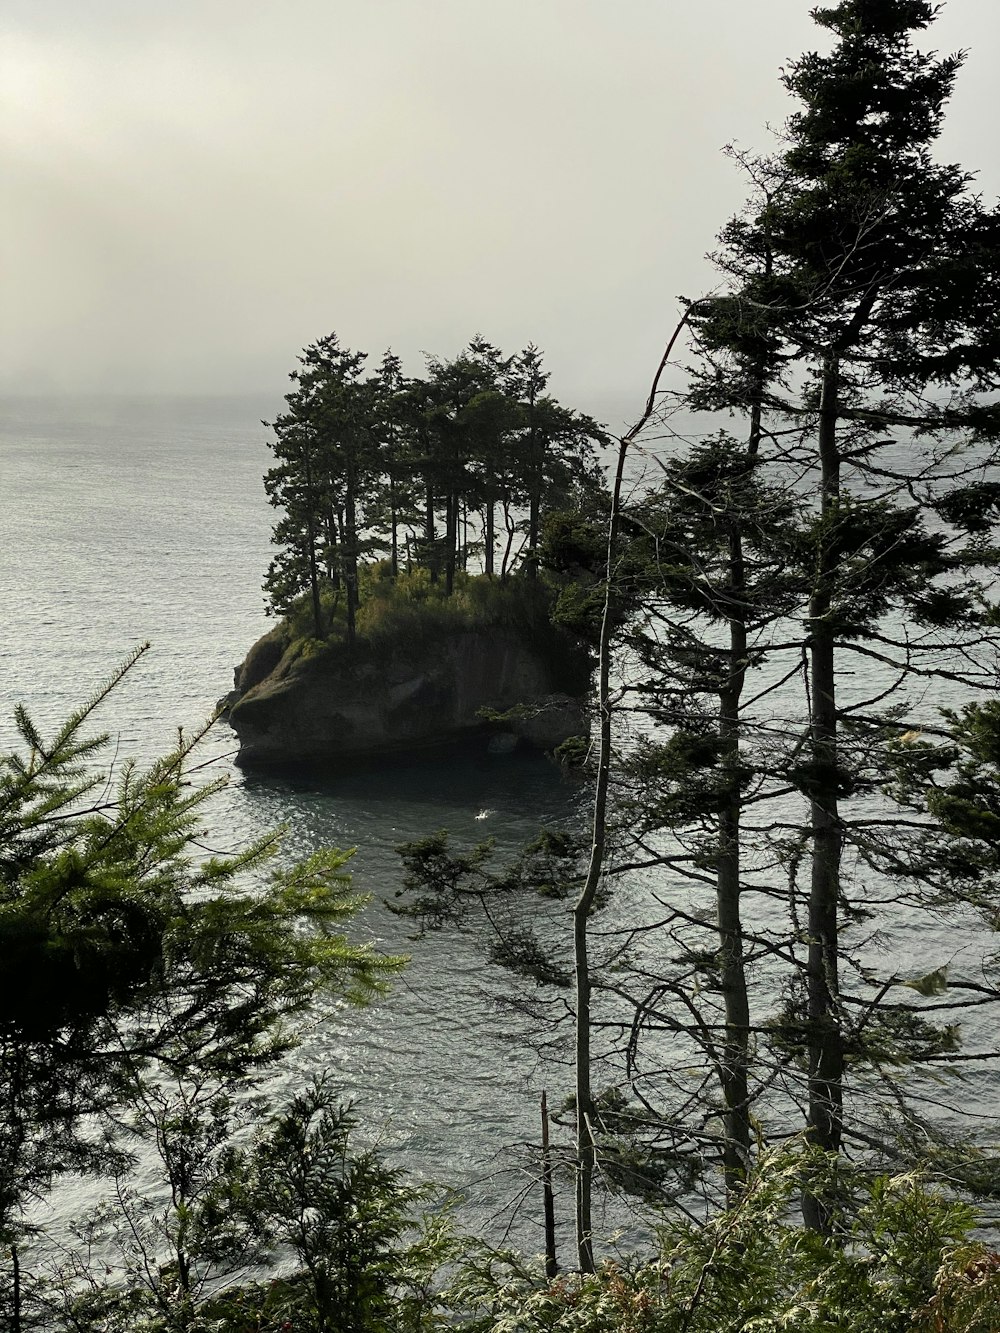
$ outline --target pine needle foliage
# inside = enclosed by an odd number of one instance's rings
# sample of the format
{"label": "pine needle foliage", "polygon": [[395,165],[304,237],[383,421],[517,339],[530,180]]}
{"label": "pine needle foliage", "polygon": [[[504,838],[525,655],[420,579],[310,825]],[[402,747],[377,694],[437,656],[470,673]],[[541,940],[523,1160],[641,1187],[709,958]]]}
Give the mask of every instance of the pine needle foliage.
{"label": "pine needle foliage", "polygon": [[327,849],[298,864],[267,870],[280,845],[280,835],[268,833],[232,854],[203,855],[204,809],[226,779],[205,780],[195,756],[205,730],[180,737],[174,751],[144,768],[128,760],[117,769],[103,761],[108,738],[88,732],[94,714],[147,650],[137,650],[51,740],[44,738],[24,708],[16,716],[25,749],[0,757],[0,1231],[6,1244],[15,1237],[26,1204],[44,1195],[55,1176],[70,1170],[100,1170],[115,1164],[116,1154],[93,1130],[100,1117],[136,1099],[155,1070],[203,1071],[219,1077],[263,1071],[295,1044],[295,1021],[323,990],[360,1003],[381,992],[402,961],[348,940],[343,929],[365,898],[350,891],[349,852]]}

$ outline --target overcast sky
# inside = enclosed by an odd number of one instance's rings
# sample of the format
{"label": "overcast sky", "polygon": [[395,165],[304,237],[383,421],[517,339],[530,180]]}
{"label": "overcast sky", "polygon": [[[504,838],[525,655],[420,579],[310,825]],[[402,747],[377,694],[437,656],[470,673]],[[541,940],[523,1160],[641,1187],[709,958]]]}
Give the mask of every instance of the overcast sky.
{"label": "overcast sky", "polygon": [[[5,0],[0,25],[0,242],[5,272],[0,320],[0,391],[269,392],[280,389],[300,347],[334,329],[345,344],[379,354],[390,343],[416,373],[421,350],[451,356],[478,331],[511,352],[532,340],[544,349],[557,395],[571,405],[597,411],[606,400],[641,399],[681,293],[695,296],[712,281],[703,255],[745,191],[737,172],[719,151],[726,142],[768,149],[767,122],[779,126],[793,107],[778,82],[781,64],[825,40],[808,18],[809,0]],[[951,0],[927,43],[939,50],[969,49],[941,152],[974,172],[989,203],[1000,190],[998,140],[999,0]]]}

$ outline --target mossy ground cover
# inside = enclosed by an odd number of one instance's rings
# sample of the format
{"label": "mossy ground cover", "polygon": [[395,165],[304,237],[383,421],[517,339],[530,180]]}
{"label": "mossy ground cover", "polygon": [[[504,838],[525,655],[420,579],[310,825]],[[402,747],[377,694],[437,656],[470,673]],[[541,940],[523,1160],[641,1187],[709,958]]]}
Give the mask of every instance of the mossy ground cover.
{"label": "mossy ground cover", "polygon": [[556,594],[546,581],[517,577],[503,581],[488,576],[458,573],[451,596],[421,567],[391,578],[387,562],[374,562],[361,570],[355,644],[348,644],[345,600],[342,592],[328,585],[321,596],[328,636],[319,641],[311,632],[311,608],[306,598],[299,599],[282,625],[287,656],[341,663],[379,663],[418,656],[456,636],[474,632],[503,633],[528,645],[546,665],[561,691],[581,696],[588,686],[592,662],[587,645],[551,621]]}

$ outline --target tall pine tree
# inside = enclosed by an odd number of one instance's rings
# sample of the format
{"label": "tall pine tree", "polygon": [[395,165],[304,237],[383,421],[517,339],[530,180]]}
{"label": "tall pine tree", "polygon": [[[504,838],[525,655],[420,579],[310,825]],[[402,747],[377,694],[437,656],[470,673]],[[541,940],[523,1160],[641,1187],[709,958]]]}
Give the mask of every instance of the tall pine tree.
{"label": "tall pine tree", "polygon": [[[846,0],[813,15],[834,40],[829,54],[809,53],[788,66],[783,82],[800,103],[773,158],[742,161],[755,186],[746,210],[724,229],[716,258],[725,288],[688,306],[696,356],[688,407],[743,414],[748,430],[736,487],[733,450],[697,450],[669,468],[660,511],[638,516],[651,546],[668,630],[647,647],[654,717],[675,729],[671,741],[644,756],[652,809],[658,783],[660,827],[681,842],[662,854],[694,882],[715,881],[714,944],[708,944],[704,908],[675,910],[669,933],[682,946],[669,987],[688,1016],[667,1021],[708,1052],[721,1086],[726,1170],[732,1179],[748,1148],[750,1114],[802,1105],[810,1142],[832,1154],[877,1143],[865,1097],[880,1085],[910,1124],[920,1115],[894,1070],[953,1057],[960,998],[949,994],[930,1013],[909,979],[876,962],[871,934],[892,922],[893,903],[942,906],[941,888],[907,848],[912,806],[898,806],[899,773],[910,764],[916,781],[950,762],[947,743],[930,755],[911,736],[936,733],[929,683],[961,694],[995,687],[999,657],[990,587],[995,555],[984,533],[995,514],[996,491],[987,479],[1000,419],[989,394],[1000,366],[999,218],[974,195],[965,172],[934,157],[942,115],[962,58],[930,55],[916,45],[936,10],[920,0]],[[751,1018],[743,978],[749,963],[785,995],[781,1011]],[[777,555],[783,566],[779,603],[760,600],[759,574]],[[649,1000],[666,996],[655,988],[638,1000],[637,1030],[658,1025]],[[824,1203],[807,1196],[805,1219],[820,1230],[830,1222]],[[761,496],[772,519],[786,508],[786,526],[768,537]],[[722,1006],[721,1026],[703,1006],[713,992]],[[780,928],[773,905],[784,902],[788,924]],[[746,671],[758,674],[750,699],[745,694]]]}

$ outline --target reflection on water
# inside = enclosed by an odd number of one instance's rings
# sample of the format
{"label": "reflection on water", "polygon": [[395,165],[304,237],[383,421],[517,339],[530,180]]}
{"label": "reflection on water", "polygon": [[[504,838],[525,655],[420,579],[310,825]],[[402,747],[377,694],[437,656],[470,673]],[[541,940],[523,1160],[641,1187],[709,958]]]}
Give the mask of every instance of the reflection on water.
{"label": "reflection on water", "polygon": [[[233,667],[267,626],[259,584],[268,561],[271,512],[260,479],[270,462],[259,418],[271,419],[281,404],[238,400],[23,400],[5,405],[0,523],[5,534],[0,586],[7,628],[0,649],[0,746],[13,745],[12,705],[23,700],[45,733],[53,730],[96,689],[134,644],[151,639],[153,648],[94,721],[112,736],[112,754],[145,762],[174,745],[177,726],[198,727],[231,684]],[[402,880],[395,846],[447,826],[459,847],[495,838],[498,858],[511,855],[543,825],[573,818],[584,795],[544,761],[518,755],[458,758],[336,775],[257,776],[232,770],[229,785],[206,808],[205,847],[231,851],[279,824],[287,829],[283,856],[300,857],[323,845],[358,848],[351,864],[357,889],[373,896],[354,930],[388,952],[412,955],[388,998],[363,1011],[327,1003],[315,1017],[304,1048],[282,1079],[286,1092],[315,1067],[332,1070],[370,1138],[380,1139],[395,1161],[421,1176],[460,1186],[470,1195],[465,1224],[478,1228],[521,1192],[535,1157],[516,1145],[538,1143],[537,1096],[544,1081],[555,1105],[571,1090],[568,1067],[539,1068],[530,1019],[496,1004],[511,982],[483,961],[483,938],[478,925],[413,941],[411,925],[384,908]],[[215,762],[207,772],[230,770],[235,747],[231,729],[219,723],[206,735],[202,756]],[[92,1183],[65,1188],[56,1201],[56,1214],[68,1221],[94,1199]],[[539,1202],[530,1198],[519,1213],[520,1242],[538,1248]],[[560,1213],[572,1212],[566,1185]]]}

